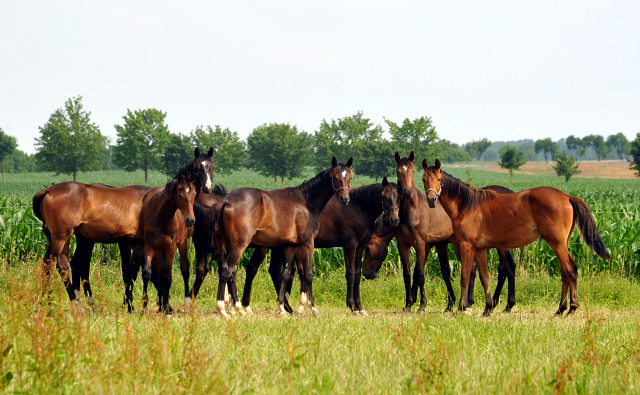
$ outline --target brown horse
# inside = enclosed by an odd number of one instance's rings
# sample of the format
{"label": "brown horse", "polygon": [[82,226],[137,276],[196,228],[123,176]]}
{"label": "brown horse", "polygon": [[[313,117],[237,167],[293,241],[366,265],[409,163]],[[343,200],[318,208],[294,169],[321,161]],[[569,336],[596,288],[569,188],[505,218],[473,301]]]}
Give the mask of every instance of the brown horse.
{"label": "brown horse", "polygon": [[[360,287],[362,255],[367,242],[374,229],[376,221],[383,213],[392,218],[398,218],[400,194],[396,184],[389,182],[385,176],[381,184],[371,184],[350,190],[350,201],[347,206],[343,206],[336,200],[330,200],[322,211],[319,217],[319,229],[314,241],[314,248],[322,248],[343,247],[344,253],[347,287],[346,304],[356,314],[368,314],[362,307],[360,296]],[[242,301],[243,308],[249,311],[252,282],[266,253],[264,247],[255,250],[247,265],[247,273]],[[273,247],[269,271],[277,293],[279,292],[284,257],[282,247]],[[291,309],[288,303],[288,295],[285,295],[285,309],[291,313]],[[287,294],[290,293],[291,284],[287,284]]]}
{"label": "brown horse", "polygon": [[148,302],[147,287],[150,279],[158,291],[160,309],[167,314],[172,314],[172,309],[169,303],[169,292],[172,281],[172,266],[177,246],[180,236],[185,237],[177,213],[181,212],[184,224],[189,229],[195,222],[193,207],[196,195],[195,177],[188,173],[170,181],[163,187],[156,187],[149,190],[144,196],[142,209],[140,213],[137,237],[144,242],[144,266],[142,271],[144,308]]}
{"label": "brown horse", "polygon": [[[84,284],[84,292],[90,305],[93,299],[89,279],[90,260],[95,242],[108,244],[119,243],[123,268],[123,279],[126,285],[130,280],[131,244],[141,241],[136,239],[138,221],[144,195],[150,188],[146,186],[136,185],[119,188],[115,188],[101,184],[85,184],[74,182],[61,182],[38,192],[33,197],[33,211],[43,223],[43,231],[50,241],[44,258],[45,270],[50,274],[54,266],[58,269],[71,301],[78,302],[80,285]],[[196,176],[197,189],[201,189],[207,193],[210,191],[213,166],[211,159],[213,148],[206,154],[201,154],[197,147],[194,152],[195,159],[183,168],[178,174],[188,173]],[[69,265],[69,249],[70,237],[75,234],[77,244],[76,251]]]}
{"label": "brown horse", "polygon": [[285,246],[284,252],[286,265],[283,275],[277,302],[281,314],[286,314],[284,307],[284,294],[292,273],[293,257],[297,260],[301,283],[300,305],[310,305],[313,313],[317,314],[314,304],[312,289],[312,266],[313,242],[319,227],[318,216],[335,193],[340,204],[345,205],[349,204],[349,189],[352,176],[351,166],[352,157],[344,164],[337,162],[335,156],[332,160],[332,167],[324,171],[297,187],[267,191],[251,188],[238,188],[227,195],[219,211],[219,220],[213,222],[221,239],[220,248],[222,259],[219,263],[219,285],[217,299],[217,308],[223,316],[227,317],[224,305],[224,293],[227,283],[236,309],[244,313],[238,297],[235,275],[237,271],[237,264],[243,252],[251,243],[262,247]]}
{"label": "brown horse", "polygon": [[562,314],[567,308],[567,292],[570,291],[570,314],[579,307],[577,293],[577,267],[568,250],[568,241],[577,222],[583,238],[587,245],[599,256],[606,259],[610,257],[598,232],[590,210],[583,200],[551,187],[538,187],[507,195],[501,195],[491,191],[484,191],[473,188],[441,170],[441,163],[437,158],[434,166],[429,166],[425,159],[422,163],[424,173],[422,177],[430,208],[438,207],[438,200],[450,218],[461,250],[461,295],[459,309],[466,308],[469,278],[474,255],[485,292],[486,303],[485,315],[489,315],[493,307],[489,290],[486,260],[486,254],[477,254],[489,248],[517,248],[530,244],[540,238],[544,239],[553,250],[560,264],[562,283],[562,294],[557,314]]}

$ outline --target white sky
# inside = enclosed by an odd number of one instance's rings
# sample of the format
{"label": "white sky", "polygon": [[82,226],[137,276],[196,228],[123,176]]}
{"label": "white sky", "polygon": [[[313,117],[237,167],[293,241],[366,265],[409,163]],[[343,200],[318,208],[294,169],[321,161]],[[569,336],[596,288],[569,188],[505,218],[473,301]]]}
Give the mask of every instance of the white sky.
{"label": "white sky", "polygon": [[640,130],[640,1],[324,1],[254,2],[239,0],[222,2],[200,1],[178,2],[156,1],[3,1],[0,5],[0,128],[19,139],[19,148],[32,154],[38,129],[69,97],[82,95],[85,109],[92,112],[92,120],[115,142],[114,124],[120,124],[127,110],[154,107],[167,112],[167,122],[172,133],[189,133],[197,124],[227,126],[245,138],[255,126],[270,122],[288,122],[309,133],[317,129],[322,119],[340,118],[361,111],[375,122],[383,125],[383,117],[396,121],[430,115],[441,137],[460,143],[487,137],[491,140],[558,138],[574,135],[625,133],[631,140]]}

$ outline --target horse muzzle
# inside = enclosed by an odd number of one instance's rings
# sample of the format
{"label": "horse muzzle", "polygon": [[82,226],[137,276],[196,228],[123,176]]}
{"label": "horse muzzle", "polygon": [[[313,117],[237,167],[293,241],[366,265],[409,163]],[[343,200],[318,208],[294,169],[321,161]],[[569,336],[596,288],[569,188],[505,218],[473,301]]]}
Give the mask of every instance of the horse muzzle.
{"label": "horse muzzle", "polygon": [[195,223],[196,220],[195,217],[185,217],[185,226],[188,227],[192,227]]}
{"label": "horse muzzle", "polygon": [[400,221],[400,220],[399,216],[390,216],[389,219],[389,224],[392,226],[396,227],[399,225]]}
{"label": "horse muzzle", "polygon": [[403,188],[402,191],[403,197],[407,198],[411,198],[412,194],[412,188]]}
{"label": "horse muzzle", "polygon": [[438,199],[437,196],[429,195],[431,196],[427,196],[427,201],[430,208],[434,208],[436,207],[437,199]]}
{"label": "horse muzzle", "polygon": [[365,279],[370,280],[376,279],[377,275],[374,270],[370,270],[368,271],[364,271],[364,275]]}
{"label": "horse muzzle", "polygon": [[350,202],[350,198],[349,195],[337,195],[338,202],[342,205],[345,206]]}

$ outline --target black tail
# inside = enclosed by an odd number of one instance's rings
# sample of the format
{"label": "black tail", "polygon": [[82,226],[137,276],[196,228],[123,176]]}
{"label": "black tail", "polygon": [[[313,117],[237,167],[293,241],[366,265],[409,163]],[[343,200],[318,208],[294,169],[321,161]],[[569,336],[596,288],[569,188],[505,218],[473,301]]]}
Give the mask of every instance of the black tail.
{"label": "black tail", "polygon": [[32,207],[35,214],[38,219],[44,222],[40,208],[41,203],[48,191],[48,187],[44,189],[39,191],[33,196],[32,203]]}
{"label": "black tail", "polygon": [[218,254],[224,254],[224,245],[221,233],[221,215],[224,208],[224,203],[220,204],[215,204],[209,207],[198,202],[194,206],[194,214],[196,219],[193,240],[194,244],[199,243],[206,251],[214,254],[214,256]]}
{"label": "black tail", "polygon": [[605,246],[597,230],[596,225],[588,206],[583,200],[577,197],[571,196],[569,200],[573,208],[574,216],[574,224],[577,222],[582,236],[587,245],[599,256],[605,259],[609,259],[610,255]]}

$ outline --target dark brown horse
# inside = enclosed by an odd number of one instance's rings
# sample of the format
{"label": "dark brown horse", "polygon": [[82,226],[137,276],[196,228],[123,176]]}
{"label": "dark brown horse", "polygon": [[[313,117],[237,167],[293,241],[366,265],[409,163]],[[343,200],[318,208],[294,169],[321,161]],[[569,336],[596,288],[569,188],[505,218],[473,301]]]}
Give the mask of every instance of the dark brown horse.
{"label": "dark brown horse", "polygon": [[219,249],[222,259],[219,263],[219,285],[217,299],[217,308],[223,316],[227,317],[224,304],[224,292],[227,284],[236,309],[243,312],[238,296],[235,275],[237,271],[237,264],[245,249],[251,244],[266,247],[285,245],[284,256],[287,264],[282,277],[282,281],[277,302],[281,314],[286,314],[284,307],[284,294],[292,273],[293,258],[297,261],[301,282],[301,290],[300,303],[311,307],[313,313],[317,314],[314,304],[312,288],[312,266],[313,242],[319,227],[319,215],[334,194],[342,205],[349,204],[349,189],[352,176],[351,166],[352,157],[344,164],[338,162],[334,156],[331,168],[321,172],[313,178],[297,187],[267,191],[251,188],[239,188],[228,194],[219,210],[219,220],[212,221],[220,238]]}
{"label": "dark brown horse", "polygon": [[[43,231],[50,241],[44,258],[45,270],[50,274],[55,266],[58,269],[71,301],[78,302],[80,285],[83,284],[85,294],[90,305],[93,299],[89,279],[90,261],[94,244],[98,242],[107,244],[118,243],[120,248],[125,284],[129,282],[132,243],[140,242],[136,237],[143,196],[150,188],[146,186],[136,185],[119,188],[115,188],[100,184],[85,184],[74,182],[62,182],[37,192],[33,198],[33,211],[43,223]],[[208,193],[211,188],[211,181],[213,166],[211,159],[212,149],[206,154],[201,154],[197,147],[194,152],[195,159],[179,171],[195,175],[197,187]],[[75,234],[77,243],[76,251],[69,265],[69,249],[70,237]]]}
{"label": "dark brown horse", "polygon": [[[347,287],[346,304],[356,314],[368,314],[362,307],[360,296],[360,287],[362,254],[368,240],[374,229],[376,221],[383,213],[392,218],[398,218],[400,193],[396,184],[388,182],[386,176],[380,184],[371,184],[350,190],[350,201],[347,206],[343,206],[336,200],[331,199],[322,211],[319,217],[319,229],[314,241],[314,248],[322,248],[343,247],[344,253]],[[264,247],[256,250],[247,265],[247,274],[242,301],[245,310],[250,311],[250,299],[252,282],[266,253]],[[272,250],[271,261],[269,271],[277,293],[279,291],[284,256],[282,248],[276,246]],[[288,302],[288,295],[285,295],[285,309],[291,312]],[[290,283],[287,287],[287,294],[291,288]]]}
{"label": "dark brown horse", "polygon": [[144,196],[142,209],[140,213],[137,238],[144,242],[144,266],[142,271],[144,308],[148,301],[147,289],[150,279],[154,284],[159,294],[159,303],[161,310],[167,314],[172,314],[172,309],[169,303],[169,292],[172,281],[172,265],[179,239],[185,233],[181,226],[180,219],[176,214],[180,212],[187,228],[193,227],[195,220],[193,208],[196,196],[195,178],[189,172],[169,181],[164,187],[156,187],[149,190]]}
{"label": "dark brown horse", "polygon": [[577,295],[577,267],[568,250],[568,241],[577,222],[583,238],[587,245],[599,256],[606,259],[610,257],[598,232],[590,210],[583,200],[551,187],[538,187],[507,195],[498,194],[492,191],[484,191],[473,188],[441,170],[441,163],[437,158],[434,166],[429,166],[425,159],[422,163],[424,173],[422,177],[430,208],[439,207],[438,200],[451,220],[461,252],[461,295],[459,309],[465,309],[467,301],[467,294],[472,262],[475,257],[484,289],[486,301],[485,314],[490,314],[493,306],[489,289],[485,249],[491,248],[517,248],[530,244],[540,238],[544,239],[554,251],[560,265],[562,281],[562,294],[557,314],[562,314],[567,308],[567,292],[570,291],[570,314],[579,307]]}

